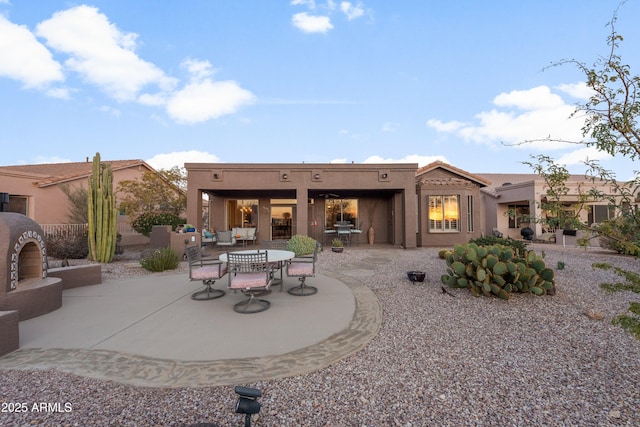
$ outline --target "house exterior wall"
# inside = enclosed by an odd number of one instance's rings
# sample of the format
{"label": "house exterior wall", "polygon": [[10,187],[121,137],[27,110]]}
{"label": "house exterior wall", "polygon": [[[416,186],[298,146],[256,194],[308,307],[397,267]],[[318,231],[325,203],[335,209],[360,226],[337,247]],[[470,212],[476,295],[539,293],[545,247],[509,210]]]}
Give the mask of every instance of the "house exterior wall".
{"label": "house exterior wall", "polygon": [[[458,243],[465,243],[472,239],[480,237],[485,231],[484,207],[480,191],[481,186],[471,179],[462,176],[454,171],[450,171],[443,168],[436,168],[418,176],[417,194],[418,212],[418,246],[434,246],[449,247]],[[432,231],[429,227],[429,196],[457,196],[459,201],[459,227],[457,231]],[[473,206],[469,207],[469,196]],[[471,219],[468,214],[471,209]],[[469,220],[473,222],[470,228]]]}
{"label": "house exterior wall", "polygon": [[221,229],[226,228],[225,199],[259,199],[258,230],[258,240],[267,240],[269,236],[270,214],[270,199],[295,199],[295,213],[293,219],[293,234],[307,234],[319,240],[324,224],[324,204],[327,194],[336,194],[345,199],[356,198],[359,202],[358,210],[359,225],[363,230],[362,241],[369,225],[373,225],[377,242],[402,245],[408,248],[416,248],[415,211],[415,172],[418,164],[247,164],[189,163],[184,165],[188,174],[187,219],[200,229],[204,226],[201,215],[203,194],[209,194],[209,228]]}
{"label": "house exterior wall", "polygon": [[[39,224],[65,224],[69,222],[68,218],[70,206],[67,196],[62,190],[62,185],[68,185],[71,189],[83,187],[88,188],[88,177],[84,176],[59,183],[38,186],[37,181],[42,179],[42,176],[25,175],[19,176],[3,175],[0,191],[9,193],[11,197],[27,197],[27,216]],[[113,185],[114,191],[122,180],[133,180],[141,178],[145,171],[150,170],[140,166],[129,168],[113,170],[114,180]],[[116,193],[116,203],[119,204],[117,191]],[[119,218],[120,221],[129,222],[124,218]]]}

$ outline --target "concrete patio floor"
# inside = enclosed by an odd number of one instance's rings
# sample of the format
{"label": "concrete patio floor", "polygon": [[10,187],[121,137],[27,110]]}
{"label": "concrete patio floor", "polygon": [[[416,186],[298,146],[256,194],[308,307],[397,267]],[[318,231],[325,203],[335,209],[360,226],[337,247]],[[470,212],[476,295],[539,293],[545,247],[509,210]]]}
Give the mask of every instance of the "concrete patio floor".
{"label": "concrete patio floor", "polygon": [[[271,301],[271,309],[255,314],[239,314],[232,310],[233,304],[245,298],[242,294],[230,291],[222,298],[206,301],[193,301],[189,295],[203,287],[199,282],[190,282],[184,273],[107,281],[102,284],[64,290],[62,309],[20,323],[20,349],[0,358],[0,369],[57,369],[75,374],[144,386],[165,387],[193,387],[229,384],[268,378],[284,377],[319,369],[362,348],[375,334],[379,328],[381,315],[377,300],[371,291],[346,277],[339,279],[319,274],[306,282],[320,289],[314,296],[298,297],[287,294],[286,289],[297,284],[297,280],[285,276],[283,293],[277,285],[266,298]],[[221,289],[226,288],[226,276],[213,287]]]}

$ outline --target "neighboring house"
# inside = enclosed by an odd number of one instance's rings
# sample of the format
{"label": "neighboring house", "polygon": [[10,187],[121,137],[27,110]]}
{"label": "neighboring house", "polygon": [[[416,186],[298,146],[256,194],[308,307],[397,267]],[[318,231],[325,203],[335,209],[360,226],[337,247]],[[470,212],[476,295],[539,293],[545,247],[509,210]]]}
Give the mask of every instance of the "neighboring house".
{"label": "neighboring house", "polygon": [[458,243],[465,243],[472,239],[480,237],[485,233],[484,209],[481,196],[481,189],[492,184],[483,178],[442,162],[438,161],[416,170],[416,189],[418,197],[418,246],[448,246]]}
{"label": "neighboring house", "polygon": [[[82,187],[88,188],[88,179],[92,172],[92,162],[88,157],[85,162],[4,166],[0,166],[0,193],[9,193],[8,211],[24,214],[45,228],[49,225],[69,223],[70,204],[61,187],[67,185],[71,189]],[[156,171],[142,160],[116,160],[103,162],[111,165],[114,177],[113,188],[117,188],[118,183],[124,180],[135,180],[141,178],[146,171]],[[118,216],[119,231],[123,234],[130,230],[127,216]],[[118,198],[116,193],[116,202],[118,205]]]}
{"label": "neighboring house", "polygon": [[[483,201],[486,212],[486,221],[485,228],[490,231],[495,229],[505,236],[520,239],[522,229],[529,226],[534,232],[534,239],[551,240],[556,239],[559,244],[562,237],[557,228],[545,225],[546,220],[551,219],[549,212],[542,211],[541,204],[547,198],[547,187],[545,182],[538,174],[490,174],[482,173],[477,175],[492,183],[487,187],[482,189]],[[615,209],[609,206],[607,200],[595,200],[591,199],[584,202],[584,207],[580,210],[581,201],[591,188],[595,188],[605,194],[611,194],[611,186],[598,180],[592,181],[583,175],[570,175],[566,184],[569,190],[567,195],[562,197],[561,201],[569,215],[578,215],[580,221],[589,225],[613,218],[616,214]],[[597,244],[596,240],[592,242],[593,246]]]}

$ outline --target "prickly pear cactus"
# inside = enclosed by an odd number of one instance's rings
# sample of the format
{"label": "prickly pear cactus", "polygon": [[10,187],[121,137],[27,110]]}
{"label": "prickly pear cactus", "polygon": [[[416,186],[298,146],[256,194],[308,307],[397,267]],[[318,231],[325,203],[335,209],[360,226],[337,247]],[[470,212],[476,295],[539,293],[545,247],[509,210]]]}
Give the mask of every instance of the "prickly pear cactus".
{"label": "prickly pear cactus", "polygon": [[442,283],[450,287],[468,288],[473,296],[494,296],[504,299],[509,299],[511,292],[518,292],[531,293],[538,296],[555,294],[554,270],[546,267],[544,260],[533,251],[519,252],[510,247],[501,245],[478,246],[475,242],[463,245],[455,245],[453,249],[442,256],[447,265],[446,274],[441,276]]}

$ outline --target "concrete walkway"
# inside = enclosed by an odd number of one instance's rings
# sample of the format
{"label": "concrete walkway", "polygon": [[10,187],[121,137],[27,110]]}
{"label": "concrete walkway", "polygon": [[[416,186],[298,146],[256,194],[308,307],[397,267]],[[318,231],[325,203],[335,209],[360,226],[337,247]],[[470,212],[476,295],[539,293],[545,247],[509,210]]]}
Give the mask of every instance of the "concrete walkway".
{"label": "concrete walkway", "polygon": [[[157,275],[111,282],[64,291],[62,309],[20,323],[20,349],[0,358],[0,369],[56,369],[74,374],[141,386],[162,387],[195,387],[238,384],[302,374],[321,369],[363,348],[379,330],[381,322],[381,310],[375,295],[358,280],[357,274],[344,275],[337,272],[326,272],[308,280],[309,284],[319,287],[318,294],[307,297],[290,296],[285,290],[298,282],[285,276],[284,293],[276,286],[268,297],[272,304],[266,312],[246,315],[236,313],[231,309],[234,303],[244,298],[243,294],[230,292],[222,298],[208,301],[192,301],[189,295],[202,287],[198,282],[189,282],[185,275]],[[227,283],[224,278],[214,287],[224,289]]]}

